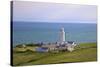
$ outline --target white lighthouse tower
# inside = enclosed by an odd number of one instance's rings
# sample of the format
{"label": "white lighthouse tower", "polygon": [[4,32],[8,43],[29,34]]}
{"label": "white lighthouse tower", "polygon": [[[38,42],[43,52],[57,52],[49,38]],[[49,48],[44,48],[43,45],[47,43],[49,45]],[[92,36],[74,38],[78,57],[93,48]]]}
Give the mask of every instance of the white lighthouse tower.
{"label": "white lighthouse tower", "polygon": [[62,43],[62,45],[65,41],[65,35],[64,28],[61,28],[60,31],[60,43]]}

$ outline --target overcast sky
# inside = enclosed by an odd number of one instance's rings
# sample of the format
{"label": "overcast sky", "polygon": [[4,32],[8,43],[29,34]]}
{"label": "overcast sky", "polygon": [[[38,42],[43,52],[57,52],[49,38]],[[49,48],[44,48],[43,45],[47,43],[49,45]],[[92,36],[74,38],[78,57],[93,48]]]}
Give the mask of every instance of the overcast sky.
{"label": "overcast sky", "polygon": [[19,21],[34,22],[66,22],[64,23],[72,22],[76,22],[91,23],[96,23],[97,17],[97,6],[93,5],[83,5],[67,4],[63,4],[59,3],[61,4],[55,3],[51,3],[35,2],[31,2],[25,1],[27,2],[23,1],[14,1],[13,6],[13,20],[15,21]]}

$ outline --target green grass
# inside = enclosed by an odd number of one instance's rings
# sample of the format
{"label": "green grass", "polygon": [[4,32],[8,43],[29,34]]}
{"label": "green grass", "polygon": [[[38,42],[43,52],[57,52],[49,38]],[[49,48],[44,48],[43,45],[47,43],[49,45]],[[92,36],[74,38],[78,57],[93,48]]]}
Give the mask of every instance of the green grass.
{"label": "green grass", "polygon": [[83,62],[88,61],[86,62],[91,61],[97,61],[97,47],[96,43],[82,43],[84,44],[80,44],[78,47],[77,46],[73,52],[67,52],[69,51],[62,52],[62,51],[58,53],[49,53],[51,52],[46,53],[42,53],[31,51],[32,50],[29,50],[33,48],[28,48],[28,50],[23,51],[23,48],[22,51],[17,51],[16,50],[18,50],[17,47],[15,51],[15,49],[14,48],[13,57],[13,65],[18,65],[16,66],[21,65],[30,65],[43,64],[47,64],[62,63],[77,62]]}

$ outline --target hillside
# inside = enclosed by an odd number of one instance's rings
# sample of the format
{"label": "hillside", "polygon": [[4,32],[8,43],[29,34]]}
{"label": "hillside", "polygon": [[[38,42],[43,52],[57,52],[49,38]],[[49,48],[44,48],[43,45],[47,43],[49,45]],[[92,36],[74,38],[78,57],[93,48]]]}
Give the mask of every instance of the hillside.
{"label": "hillside", "polygon": [[58,53],[50,53],[52,52],[45,53],[35,52],[31,50],[35,48],[33,47],[37,47],[35,46],[30,46],[26,47],[29,48],[27,50],[24,48],[17,48],[17,47],[13,49],[13,65],[17,66],[20,65],[29,65],[44,64],[48,64],[61,63],[65,63],[80,62],[97,61],[97,44],[95,43],[83,43],[78,46],[74,48],[76,49],[72,52],[65,51],[61,51]]}

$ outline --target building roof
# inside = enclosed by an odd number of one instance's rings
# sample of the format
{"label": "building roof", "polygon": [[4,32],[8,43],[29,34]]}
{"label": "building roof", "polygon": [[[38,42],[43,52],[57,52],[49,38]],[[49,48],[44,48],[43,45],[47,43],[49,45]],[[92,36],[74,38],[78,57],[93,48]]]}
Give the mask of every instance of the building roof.
{"label": "building roof", "polygon": [[67,41],[67,43],[72,44],[75,42],[73,41]]}
{"label": "building roof", "polygon": [[40,48],[36,48],[36,51],[40,52],[44,52],[48,50],[48,48],[44,48],[38,47]]}

